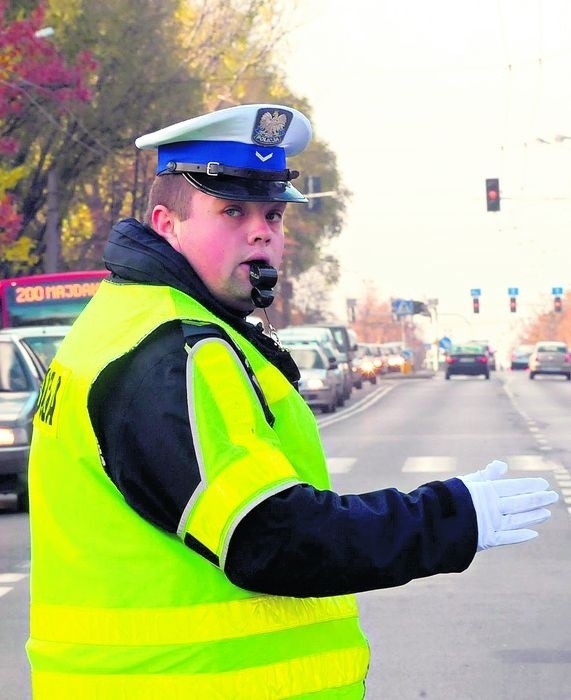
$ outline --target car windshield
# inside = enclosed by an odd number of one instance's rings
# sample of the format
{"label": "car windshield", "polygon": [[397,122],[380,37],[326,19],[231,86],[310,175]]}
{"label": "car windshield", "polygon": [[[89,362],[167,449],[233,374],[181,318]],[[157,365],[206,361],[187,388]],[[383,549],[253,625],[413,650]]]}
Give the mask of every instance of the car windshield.
{"label": "car windshield", "polygon": [[35,337],[26,337],[21,340],[28,349],[38,360],[45,371],[54,357],[63,339],[63,336],[39,336]]}
{"label": "car windshield", "polygon": [[453,346],[451,349],[450,354],[472,354],[474,355],[483,354],[486,352],[482,346],[474,345],[462,345],[460,346]]}
{"label": "car windshield", "polygon": [[30,383],[21,359],[14,344],[10,342],[2,342],[0,345],[0,392],[17,392],[30,390]]}
{"label": "car windshield", "polygon": [[322,357],[317,350],[310,348],[290,348],[290,352],[292,356],[299,368],[304,370],[311,369],[324,369],[325,367]]}
{"label": "car windshield", "polygon": [[555,343],[546,343],[544,344],[540,344],[536,347],[538,352],[548,352],[552,353],[555,352],[560,353],[564,353],[568,350],[565,344]]}

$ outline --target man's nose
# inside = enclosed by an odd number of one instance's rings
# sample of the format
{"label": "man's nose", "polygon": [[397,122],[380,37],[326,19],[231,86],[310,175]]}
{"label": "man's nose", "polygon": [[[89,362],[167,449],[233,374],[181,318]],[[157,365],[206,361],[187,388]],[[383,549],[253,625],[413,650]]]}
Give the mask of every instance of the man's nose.
{"label": "man's nose", "polygon": [[268,243],[271,240],[273,233],[272,227],[265,217],[265,216],[261,217],[256,217],[252,220],[248,236],[249,236],[249,243],[255,243],[260,241],[264,243]]}

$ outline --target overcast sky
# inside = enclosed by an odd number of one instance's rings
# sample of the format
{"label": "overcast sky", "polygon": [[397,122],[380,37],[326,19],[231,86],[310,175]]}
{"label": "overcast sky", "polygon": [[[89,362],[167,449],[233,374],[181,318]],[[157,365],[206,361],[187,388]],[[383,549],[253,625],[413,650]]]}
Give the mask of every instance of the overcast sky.
{"label": "overcast sky", "polygon": [[[342,282],[336,296],[339,304],[363,294],[363,279],[374,283],[381,297],[438,299],[442,333],[502,339],[514,334],[528,313],[551,306],[553,286],[571,289],[571,4],[568,0],[480,0],[475,4],[456,0],[338,1],[300,0],[299,27],[290,38],[286,69],[291,88],[310,99],[315,132],[335,150],[345,184],[353,193],[343,234],[332,248],[342,263]],[[500,213],[485,212],[485,178],[500,178],[502,200]],[[509,314],[508,287],[518,287],[518,314]],[[481,288],[480,316],[473,315],[470,289]]]}

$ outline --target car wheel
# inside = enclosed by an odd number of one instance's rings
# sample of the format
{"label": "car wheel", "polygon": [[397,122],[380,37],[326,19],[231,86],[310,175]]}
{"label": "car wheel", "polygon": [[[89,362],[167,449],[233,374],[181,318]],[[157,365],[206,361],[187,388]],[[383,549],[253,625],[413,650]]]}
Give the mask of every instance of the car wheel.
{"label": "car wheel", "polygon": [[343,407],[345,403],[345,396],[341,394],[339,396],[338,394],[336,401],[336,405],[340,407]]}
{"label": "car wheel", "polygon": [[372,376],[370,379],[370,383],[372,384],[376,384],[377,382],[377,378],[376,376]]}
{"label": "car wheel", "polygon": [[485,372],[485,376],[484,374],[486,380],[489,380],[490,379],[490,375],[488,371],[486,374]]}
{"label": "car wheel", "polygon": [[448,380],[450,380],[450,374],[446,373],[445,375],[445,379]]}
{"label": "car wheel", "polygon": [[322,409],[323,413],[332,413],[336,412],[337,407],[339,399],[336,395],[332,399],[331,403],[323,406]]}
{"label": "car wheel", "polygon": [[535,374],[534,372],[530,372],[529,375],[529,379],[532,380],[535,378]]}

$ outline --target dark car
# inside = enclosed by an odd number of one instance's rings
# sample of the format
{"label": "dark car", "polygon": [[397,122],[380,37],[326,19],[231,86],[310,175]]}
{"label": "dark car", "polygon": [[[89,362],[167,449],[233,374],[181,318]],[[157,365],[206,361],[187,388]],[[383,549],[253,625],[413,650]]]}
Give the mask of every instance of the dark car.
{"label": "dark car", "polygon": [[0,330],[0,493],[15,493],[17,497],[17,507],[19,511],[28,511],[27,468],[33,418],[41,382],[56,351],[68,330],[69,326],[40,327],[36,326]]}
{"label": "dark car", "polygon": [[453,375],[465,375],[472,376],[483,375],[486,379],[490,379],[489,356],[486,346],[469,344],[452,346],[448,352],[446,357],[445,372],[445,377],[448,381]]}
{"label": "dark car", "polygon": [[567,380],[571,380],[571,357],[568,347],[565,342],[555,341],[541,341],[536,344],[532,353],[529,359],[529,378],[534,379],[536,375],[545,374],[565,376]]}
{"label": "dark car", "polygon": [[472,339],[467,342],[468,344],[482,346],[485,350],[487,354],[488,358],[488,367],[490,371],[496,371],[496,361],[495,352],[487,340],[476,339]]}

